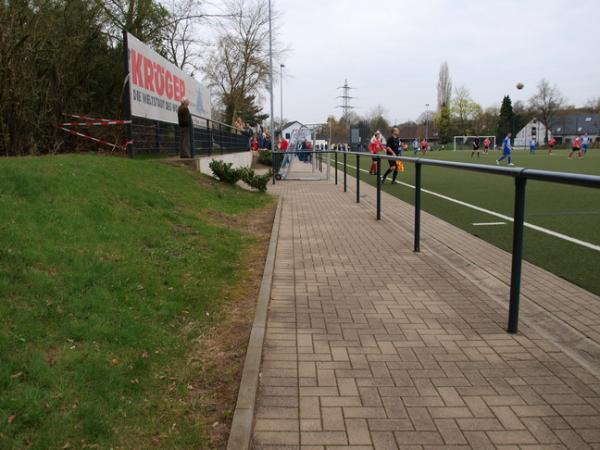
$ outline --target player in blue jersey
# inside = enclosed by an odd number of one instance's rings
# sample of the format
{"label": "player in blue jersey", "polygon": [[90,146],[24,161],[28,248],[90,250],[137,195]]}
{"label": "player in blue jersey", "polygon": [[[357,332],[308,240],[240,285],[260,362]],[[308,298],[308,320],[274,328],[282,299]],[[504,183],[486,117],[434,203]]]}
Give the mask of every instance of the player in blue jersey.
{"label": "player in blue jersey", "polygon": [[587,153],[590,141],[587,131],[581,139],[581,152],[582,157],[586,155]]}
{"label": "player in blue jersey", "polygon": [[413,150],[415,157],[419,151],[420,147],[419,140],[419,138],[415,138],[412,143]]}
{"label": "player in blue jersey", "polygon": [[509,166],[513,166],[511,152],[512,151],[511,144],[511,138],[512,134],[509,132],[505,138],[504,138],[502,143],[503,149],[503,155],[495,161],[498,166],[502,160],[506,158],[508,159],[508,164]]}

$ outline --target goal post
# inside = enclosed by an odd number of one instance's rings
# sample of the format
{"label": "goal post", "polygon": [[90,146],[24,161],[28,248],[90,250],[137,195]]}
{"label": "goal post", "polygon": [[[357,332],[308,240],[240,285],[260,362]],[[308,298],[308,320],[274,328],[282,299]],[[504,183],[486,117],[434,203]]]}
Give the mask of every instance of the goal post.
{"label": "goal post", "polygon": [[496,146],[496,136],[453,136],[453,151],[460,150],[472,150],[472,143],[475,138],[479,138],[480,142],[480,148],[483,148],[483,142],[487,137],[491,142],[490,148],[495,150]]}

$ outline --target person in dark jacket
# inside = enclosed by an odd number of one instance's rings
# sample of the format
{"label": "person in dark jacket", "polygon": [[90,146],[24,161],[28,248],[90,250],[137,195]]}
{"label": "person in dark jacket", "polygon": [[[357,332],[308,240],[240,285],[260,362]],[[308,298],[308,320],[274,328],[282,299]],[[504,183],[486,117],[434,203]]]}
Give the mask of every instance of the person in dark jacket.
{"label": "person in dark jacket", "polygon": [[181,104],[178,109],[178,122],[180,129],[180,158],[191,158],[191,141],[190,129],[192,122],[191,114],[189,110],[190,101],[185,97],[181,100]]}

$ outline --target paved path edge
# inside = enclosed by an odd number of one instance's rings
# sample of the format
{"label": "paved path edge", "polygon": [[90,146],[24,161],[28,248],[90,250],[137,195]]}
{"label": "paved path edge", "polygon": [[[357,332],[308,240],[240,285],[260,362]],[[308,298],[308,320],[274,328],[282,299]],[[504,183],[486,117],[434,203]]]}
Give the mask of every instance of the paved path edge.
{"label": "paved path edge", "polygon": [[273,275],[277,245],[279,235],[283,198],[279,197],[276,210],[259,293],[253,325],[249,340],[235,409],[228,441],[227,450],[246,450],[250,448],[253,426],[254,413],[259,381],[259,377],[262,354]]}

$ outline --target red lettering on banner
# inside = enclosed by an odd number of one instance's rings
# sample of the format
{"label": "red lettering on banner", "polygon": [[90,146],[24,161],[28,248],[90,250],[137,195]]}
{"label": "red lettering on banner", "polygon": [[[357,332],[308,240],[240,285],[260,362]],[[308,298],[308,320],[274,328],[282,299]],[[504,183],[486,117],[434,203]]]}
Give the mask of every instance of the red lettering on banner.
{"label": "red lettering on banner", "polygon": [[180,80],[180,88],[181,98],[185,97],[186,93],[186,89],[185,80],[181,79]]}
{"label": "red lettering on banner", "polygon": [[151,91],[154,91],[153,80],[153,65],[152,61],[148,58],[144,56],[144,88]]}
{"label": "red lettering on banner", "polygon": [[173,99],[173,77],[171,73],[167,69],[165,76],[166,95],[169,99]]}
{"label": "red lettering on banner", "polygon": [[142,88],[155,93],[159,95],[178,102],[186,96],[186,84],[184,79],[178,77],[160,64],[155,62],[132,48],[130,51],[130,68],[131,82],[136,85]]}
{"label": "red lettering on banner", "polygon": [[133,83],[139,86],[142,86],[142,55],[137,54],[135,50],[131,48],[130,53],[130,61],[132,80]]}
{"label": "red lettering on banner", "polygon": [[160,65],[156,63],[154,63],[154,74],[156,93],[161,96],[164,94],[165,86],[164,68]]}
{"label": "red lettering on banner", "polygon": [[181,99],[180,88],[180,80],[178,77],[174,76],[173,82],[174,88],[174,99],[175,101],[179,101]]}

